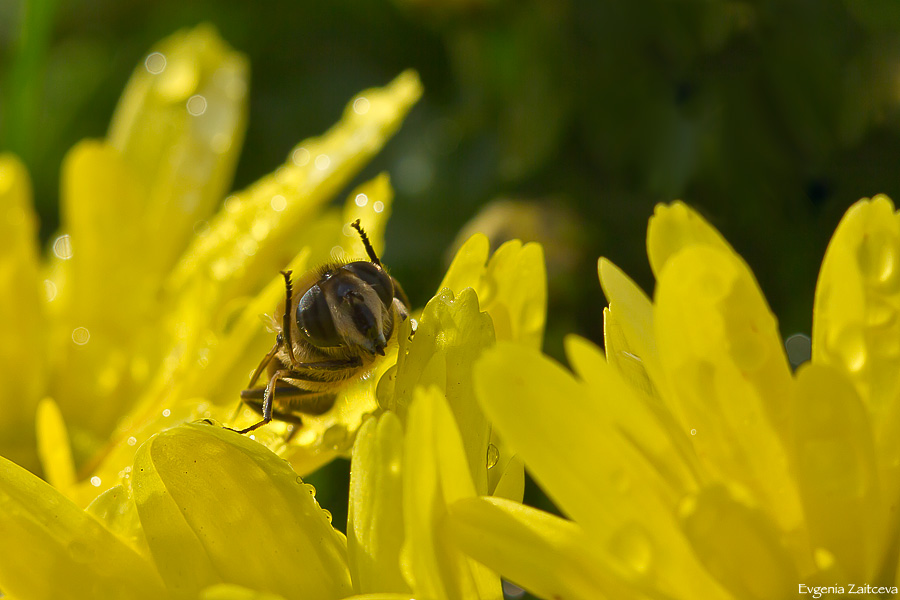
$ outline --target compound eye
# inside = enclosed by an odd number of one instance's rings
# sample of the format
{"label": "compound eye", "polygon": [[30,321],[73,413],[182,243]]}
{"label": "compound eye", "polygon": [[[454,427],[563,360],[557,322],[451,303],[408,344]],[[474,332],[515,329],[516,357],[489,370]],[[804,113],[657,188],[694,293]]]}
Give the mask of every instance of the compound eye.
{"label": "compound eye", "polygon": [[318,347],[336,347],[341,345],[341,339],[338,334],[324,294],[318,285],[314,285],[301,297],[296,310],[296,320],[299,328],[311,343]]}
{"label": "compound eye", "polygon": [[382,302],[388,308],[393,301],[394,291],[390,276],[382,269],[370,262],[360,261],[356,261],[342,267],[366,283],[375,291]]}

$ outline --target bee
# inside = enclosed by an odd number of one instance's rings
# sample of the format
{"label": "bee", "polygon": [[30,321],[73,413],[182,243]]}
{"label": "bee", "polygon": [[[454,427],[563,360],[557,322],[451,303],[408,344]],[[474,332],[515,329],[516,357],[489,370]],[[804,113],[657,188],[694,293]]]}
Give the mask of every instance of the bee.
{"label": "bee", "polygon": [[[398,321],[409,317],[409,301],[400,284],[386,271],[358,220],[350,224],[359,233],[369,259],[328,264],[308,273],[294,284],[289,271],[281,271],[285,284],[284,312],[274,345],[253,372],[247,389],[241,391],[241,401],[263,416],[259,422],[237,432],[245,435],[275,419],[295,425],[294,432],[303,422],[300,414],[320,415],[332,408],[337,394],[343,386],[364,376],[379,357],[398,328]],[[254,387],[265,370],[268,377],[265,387]]]}

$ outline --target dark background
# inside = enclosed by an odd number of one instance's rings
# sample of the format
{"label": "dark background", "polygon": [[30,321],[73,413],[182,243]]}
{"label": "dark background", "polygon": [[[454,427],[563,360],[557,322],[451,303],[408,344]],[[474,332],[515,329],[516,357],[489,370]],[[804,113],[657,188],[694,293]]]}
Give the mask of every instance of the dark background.
{"label": "dark background", "polygon": [[[444,271],[446,253],[462,225],[490,201],[501,197],[521,202],[501,209],[496,233],[544,239],[552,263],[547,352],[560,357],[562,334],[574,331],[600,341],[604,301],[596,276],[596,257],[605,254],[652,292],[652,281],[644,252],[645,226],[655,204],[683,198],[720,229],[753,268],[785,334],[810,331],[814,283],[827,240],[843,212],[854,200],[881,192],[900,198],[900,4],[892,0],[777,0],[753,2],[706,0],[392,0],[277,1],[264,4],[176,0],[0,1],[0,149],[17,151],[32,172],[44,241],[57,226],[58,171],[63,154],[80,138],[103,136],[118,97],[131,72],[155,42],[182,27],[211,22],[229,44],[248,55],[252,70],[248,131],[234,186],[239,189],[280,164],[296,141],[329,128],[355,92],[387,82],[408,66],[420,72],[426,93],[397,136],[360,178],[389,169],[397,192],[385,259],[418,307],[432,295]],[[337,465],[314,482],[326,496],[345,466]],[[519,213],[539,216],[536,227],[517,226]]]}

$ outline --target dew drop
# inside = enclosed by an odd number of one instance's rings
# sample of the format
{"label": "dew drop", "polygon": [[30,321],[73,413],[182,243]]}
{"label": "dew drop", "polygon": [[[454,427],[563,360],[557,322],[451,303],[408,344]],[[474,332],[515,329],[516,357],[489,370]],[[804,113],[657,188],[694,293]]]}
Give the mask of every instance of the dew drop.
{"label": "dew drop", "polygon": [[137,438],[133,436],[129,436],[131,437],[127,438],[126,443],[130,446],[135,446],[137,442]]}
{"label": "dew drop", "polygon": [[329,168],[331,161],[329,156],[325,154],[321,154],[316,157],[314,164],[317,170],[325,170]]}
{"label": "dew drop", "polygon": [[297,166],[304,166],[309,163],[310,157],[310,152],[306,149],[301,147],[294,150],[291,155],[291,159],[293,163]]}
{"label": "dew drop", "polygon": [[90,482],[92,486],[96,487],[100,487],[101,483],[102,483],[101,478],[97,476],[94,476],[90,478]]}
{"label": "dew drop", "polygon": [[58,293],[57,287],[53,281],[46,279],[44,282],[45,291],[47,302],[51,302],[55,300]]}
{"label": "dew drop", "polygon": [[281,212],[285,209],[287,205],[287,201],[283,195],[274,195],[272,198],[270,203],[273,210],[277,212]]}
{"label": "dew drop", "polygon": [[70,236],[67,234],[57,237],[53,244],[53,253],[59,258],[63,260],[71,259],[73,255]]}
{"label": "dew drop", "polygon": [[321,509],[327,521],[330,523],[332,522],[332,514],[326,509]]}
{"label": "dew drop", "polygon": [[200,116],[205,113],[208,105],[207,100],[203,95],[193,95],[186,102],[187,112],[193,116]]}
{"label": "dew drop", "polygon": [[379,213],[383,212],[384,208],[384,206],[383,202],[379,201],[375,201],[373,205],[373,208],[374,212]]}
{"label": "dew drop", "polygon": [[[316,493],[316,488],[311,484],[306,483],[302,484],[309,494],[313,497],[315,497]],[[299,475],[298,478],[299,480]]]}
{"label": "dew drop", "polygon": [[299,475],[297,475],[295,479],[295,480],[297,483],[302,485],[304,483],[302,477]]}
{"label": "dew drop", "polygon": [[368,197],[365,195],[367,194],[360,193],[355,198],[355,204],[359,207],[365,207],[368,201]]}
{"label": "dew drop", "polygon": [[87,543],[77,540],[69,544],[67,548],[68,554],[72,561],[78,563],[89,563],[95,559],[95,551],[93,547]]}
{"label": "dew drop", "polygon": [[610,551],[638,573],[645,573],[651,566],[653,555],[651,540],[643,529],[636,524],[632,523],[621,528],[611,538],[609,544]]}
{"label": "dew drop", "polygon": [[76,327],[72,333],[72,339],[75,344],[80,345],[84,345],[88,343],[90,339],[90,333],[88,329],[84,327]]}
{"label": "dew drop", "polygon": [[697,430],[695,429],[691,429],[690,432],[691,435],[694,436],[697,434]]}
{"label": "dew drop", "polygon": [[364,97],[360,97],[353,101],[353,109],[355,113],[362,115],[366,114],[370,108],[370,103],[368,99]]}
{"label": "dew drop", "polygon": [[166,408],[161,413],[163,417],[169,417],[171,414],[171,410],[167,408]]}
{"label": "dew drop", "polygon": [[497,447],[493,444],[489,444],[487,448],[486,459],[486,463],[487,469],[491,469],[495,467],[499,460],[499,451]]}
{"label": "dew drop", "polygon": [[148,72],[155,75],[163,72],[166,66],[166,56],[158,52],[153,52],[146,57],[145,62],[145,67]]}
{"label": "dew drop", "polygon": [[785,348],[790,364],[795,368],[811,359],[811,341],[810,337],[802,333],[797,333],[788,337],[785,341]]}

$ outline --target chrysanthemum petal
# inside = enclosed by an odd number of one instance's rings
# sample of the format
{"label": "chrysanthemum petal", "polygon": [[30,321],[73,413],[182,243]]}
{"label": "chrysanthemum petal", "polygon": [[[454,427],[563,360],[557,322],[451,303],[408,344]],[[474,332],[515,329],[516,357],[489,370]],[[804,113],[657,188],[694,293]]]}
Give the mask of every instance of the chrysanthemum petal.
{"label": "chrysanthemum petal", "polygon": [[202,600],[285,600],[283,596],[277,594],[250,589],[245,587],[233,584],[217,584],[204,589],[198,597]]}
{"label": "chrysanthemum petal", "polygon": [[455,542],[468,554],[518,585],[543,598],[589,599],[604,598],[628,599],[645,597],[639,590],[639,584],[632,587],[632,577],[613,560],[605,559],[604,554],[583,530],[575,523],[518,503],[498,498],[481,497],[458,500],[449,507],[449,529]]}
{"label": "chrysanthemum petal", "polygon": [[609,305],[604,314],[604,337],[607,361],[612,365],[634,386],[645,391],[652,396],[656,395],[658,387],[665,385],[661,372],[656,345],[651,301],[643,291],[623,272],[610,261],[601,257],[598,262],[598,271],[600,282]]}
{"label": "chrysanthemum petal", "polygon": [[403,418],[417,388],[435,385],[445,393],[464,441],[466,454],[478,493],[487,494],[486,460],[491,427],[474,398],[472,387],[472,366],[483,350],[494,343],[494,335],[491,318],[480,310],[479,300],[474,291],[468,288],[462,290],[457,297],[445,287],[426,306],[419,321],[417,330],[411,340],[401,334],[399,354],[395,371],[392,394],[380,394],[389,397],[389,403],[385,408],[395,411]]}
{"label": "chrysanthemum petal", "polygon": [[0,589],[11,596],[36,600],[64,598],[91,600],[96,598],[153,599],[164,597],[163,587],[153,566],[91,517],[43,481],[4,458],[0,458]]}
{"label": "chrysanthemum petal", "polygon": [[849,209],[835,231],[824,258],[818,280],[815,299],[812,344],[812,361],[827,363],[843,370],[854,383],[863,402],[878,418],[873,420],[877,438],[891,446],[889,462],[899,454],[895,444],[900,430],[896,416],[900,415],[900,371],[895,367],[900,348],[900,215],[894,211],[893,203],[886,196],[877,196],[870,201],[862,200]]}
{"label": "chrysanthemum petal", "polygon": [[114,533],[141,555],[150,558],[150,553],[133,497],[128,491],[124,485],[115,485],[98,496],[85,510],[89,514],[98,520],[109,530]]}
{"label": "chrysanthemum petal", "polygon": [[524,462],[516,453],[508,461],[491,493],[492,496],[503,498],[517,502],[522,502],[524,494],[525,483]]}
{"label": "chrysanthemum petal", "polygon": [[308,489],[286,463],[260,445],[236,433],[205,425],[180,426],[157,435],[138,451],[131,484],[149,547],[168,586],[189,595],[215,583],[226,582],[280,594],[286,598],[340,598],[351,591],[344,538],[334,530]]}
{"label": "chrysanthemum petal", "polygon": [[229,188],[243,139],[249,70],[245,57],[227,46],[209,24],[180,31],[161,41],[135,69],[113,116],[108,137],[109,143],[120,152],[147,195],[142,220],[134,225],[145,233],[143,242],[154,250],[146,252],[148,272],[141,275],[159,280],[186,246],[196,224],[207,218]]}
{"label": "chrysanthemum petal", "polygon": [[349,561],[355,593],[369,592],[411,591],[400,570],[399,556],[403,542],[403,448],[404,432],[399,419],[394,413],[386,412],[381,417],[368,420],[359,431],[354,447],[351,465],[349,514],[347,524]]}
{"label": "chrysanthemum petal", "polygon": [[[211,220],[207,235],[196,238],[169,280],[169,289],[176,292],[199,272],[207,272],[229,290],[228,296],[242,293],[246,279],[256,272],[277,272],[284,243],[307,218],[355,175],[381,147],[399,126],[403,118],[421,94],[421,86],[415,73],[407,70],[384,88],[367,90],[358,95],[369,100],[369,110],[362,114],[353,110],[353,100],[348,104],[341,121],[321,137],[308,139],[296,147],[285,164],[244,191],[226,199],[226,208]],[[284,201],[281,210],[274,210],[271,205],[275,196]]]}
{"label": "chrysanthemum petal", "polygon": [[[611,424],[602,400],[558,365],[533,350],[507,343],[500,343],[486,353],[475,367],[476,394],[494,426],[520,454],[536,480],[563,511],[581,525],[590,536],[614,549],[613,554],[635,576],[655,581],[670,594],[712,598],[721,597],[720,590],[703,572],[692,556],[675,520],[676,497],[658,471],[648,463],[642,452]],[[609,394],[630,396],[629,389],[622,381]],[[582,467],[591,464],[589,477]]]}
{"label": "chrysanthemum petal", "polygon": [[0,426],[0,454],[37,471],[38,465],[34,449],[34,413],[45,383],[44,371],[46,351],[45,340],[44,289],[38,265],[37,232],[37,219],[32,206],[31,184],[25,166],[12,154],[0,154],[0,307],[0,364],[4,365],[0,373],[0,410],[3,416]]}
{"label": "chrysanthemum petal", "polygon": [[733,249],[717,230],[711,226],[697,213],[690,207],[679,201],[668,205],[660,204],[655,207],[654,214],[649,223],[647,235],[647,252],[652,271],[658,280],[663,269],[668,260],[680,251],[690,246],[697,245],[709,246],[734,253]]}
{"label": "chrysanthemum petal", "polygon": [[793,408],[795,468],[811,542],[817,548],[826,550],[834,557],[842,572],[852,581],[873,581],[889,530],[880,501],[880,488],[872,429],[866,409],[848,378],[835,368],[825,365],[812,364],[801,367],[798,373]]}
{"label": "chrysanthemum petal", "polygon": [[775,320],[747,266],[736,255],[709,246],[695,245],[670,258],[658,282],[656,297],[656,337],[674,411],[685,431],[692,432],[690,438],[701,461],[717,479],[738,481],[752,490],[785,530],[791,531],[800,525],[802,516],[795,486],[790,473],[784,446],[787,437],[789,400],[791,392],[790,372]]}
{"label": "chrysanthemum petal", "polygon": [[482,309],[490,314],[494,323],[497,339],[517,341],[536,348],[541,346],[546,315],[546,273],[542,247],[536,243],[523,244],[516,239],[503,243],[488,261],[489,246],[485,235],[478,234],[473,236],[460,248],[438,289],[448,288],[457,294],[467,287],[473,288],[477,293]]}
{"label": "chrysanthemum petal", "polygon": [[499,578],[455,548],[451,540],[446,518],[447,507],[458,499],[475,496],[475,490],[461,436],[444,395],[435,387],[416,389],[414,400],[409,408],[404,454],[403,505],[406,539],[402,553],[402,566],[416,595],[435,600],[462,598],[502,599],[502,595]]}
{"label": "chrysanthemum petal", "polygon": [[729,492],[724,486],[716,484],[706,488],[695,496],[685,499],[681,508],[684,529],[692,543],[694,551],[710,573],[736,597],[757,600],[787,597],[787,590],[796,590],[800,579],[791,555],[783,543],[783,534],[766,514],[739,496]]}
{"label": "chrysanthemum petal", "polygon": [[131,169],[115,149],[101,142],[86,141],[74,146],[65,159],[62,176],[62,212],[68,237],[58,239],[53,246],[64,276],[51,278],[59,292],[56,299],[61,319],[57,342],[61,347],[60,368],[53,379],[50,392],[59,405],[70,431],[76,462],[80,463],[92,453],[113,427],[115,421],[127,407],[123,402],[133,401],[136,388],[130,367],[133,361],[156,347],[147,341],[148,330],[143,322],[154,309],[153,277],[143,278],[146,268],[142,257],[154,253],[146,248],[148,242],[141,226],[146,192],[138,183]]}
{"label": "chrysanthemum petal", "polygon": [[44,478],[57,489],[65,493],[75,484],[76,478],[68,434],[64,420],[55,402],[50,398],[45,398],[38,404],[36,425],[37,433],[38,451],[43,469]]}
{"label": "chrysanthemum petal", "polygon": [[565,340],[566,355],[575,372],[604,400],[605,419],[613,423],[640,451],[670,485],[675,496],[696,488],[697,475],[696,460],[685,433],[677,424],[673,416],[660,400],[645,393],[639,387],[630,392],[624,389],[617,374],[621,372],[605,360],[602,351],[590,341],[570,334]]}

